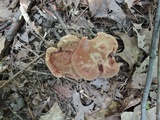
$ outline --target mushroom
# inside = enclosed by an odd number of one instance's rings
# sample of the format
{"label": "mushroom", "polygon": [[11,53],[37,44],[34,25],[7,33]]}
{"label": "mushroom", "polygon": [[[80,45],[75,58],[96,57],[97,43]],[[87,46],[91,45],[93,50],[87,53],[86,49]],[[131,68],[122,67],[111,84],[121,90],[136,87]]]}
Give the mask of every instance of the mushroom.
{"label": "mushroom", "polygon": [[48,67],[52,74],[57,77],[69,77],[75,79],[79,79],[80,77],[74,70],[71,63],[71,57],[76,48],[79,43],[79,38],[78,38],[75,36],[71,35],[67,35],[62,38],[61,39],[57,46],[58,48],[51,47],[47,49],[46,54],[46,58],[45,60]]}
{"label": "mushroom", "polygon": [[71,61],[73,68],[78,75],[82,78],[88,80],[92,80],[99,76],[101,77],[108,78],[114,76],[119,70],[119,66],[116,62],[113,56],[116,52],[118,47],[118,44],[115,38],[112,36],[108,34],[102,33],[104,32],[99,32],[97,37],[91,40],[89,40],[85,37],[82,38],[80,42],[72,56]]}
{"label": "mushroom", "polygon": [[116,39],[112,36],[108,34],[102,33],[104,32],[99,32],[97,37],[91,40],[89,40],[85,37],[81,38],[81,40],[75,36],[71,35],[64,36],[59,42],[57,45],[57,48],[51,47],[47,49],[46,54],[46,63],[48,67],[54,76],[59,77],[69,77],[77,80],[81,78],[82,78],[86,80],[92,80],[96,78],[97,77],[108,78],[114,76],[119,70],[119,65],[117,64],[113,55],[116,53],[118,46]]}

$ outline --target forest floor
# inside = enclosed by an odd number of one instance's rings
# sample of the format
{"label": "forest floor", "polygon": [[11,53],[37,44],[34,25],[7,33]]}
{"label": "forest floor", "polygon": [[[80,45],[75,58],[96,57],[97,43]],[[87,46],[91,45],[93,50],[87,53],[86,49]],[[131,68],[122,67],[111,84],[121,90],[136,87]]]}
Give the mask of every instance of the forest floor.
{"label": "forest floor", "polygon": [[[140,120],[140,106],[148,68],[149,56],[149,52],[152,36],[155,12],[157,4],[157,0],[145,0],[147,1],[139,0],[67,0],[5,0],[7,1],[0,0],[0,119],[7,120],[29,120],[33,119],[48,120],[132,120]],[[45,59],[45,55],[47,48],[53,46],[55,47],[61,38],[69,34],[75,35],[79,38],[86,37],[89,39],[96,37],[98,32],[103,32],[111,35],[115,37],[118,43],[118,48],[117,52],[114,56],[117,63],[119,64],[120,68],[119,72],[112,78],[101,78],[99,77],[90,81],[84,79],[76,80],[66,77],[58,78],[51,73],[46,64]],[[157,68],[155,67],[152,84],[150,89],[149,96],[146,107],[147,107],[147,120],[156,120],[157,74]]]}

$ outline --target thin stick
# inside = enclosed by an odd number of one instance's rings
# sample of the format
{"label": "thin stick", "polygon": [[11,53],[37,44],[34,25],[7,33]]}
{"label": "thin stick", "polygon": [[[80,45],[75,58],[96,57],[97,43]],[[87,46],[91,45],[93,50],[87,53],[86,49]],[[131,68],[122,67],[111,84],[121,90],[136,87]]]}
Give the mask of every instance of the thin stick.
{"label": "thin stick", "polygon": [[41,54],[41,55],[37,57],[32,61],[23,69],[22,69],[14,75],[0,86],[0,88],[4,87],[7,83],[11,82],[14,78],[22,72],[23,72],[23,70],[27,68],[36,61],[44,55],[46,53]]}
{"label": "thin stick", "polygon": [[[160,33],[159,34],[159,38],[158,51],[158,62],[157,66],[158,64],[157,69],[157,82],[158,80],[157,87],[157,112],[156,110],[157,113],[156,120],[160,120]],[[160,30],[158,31],[160,32]]]}
{"label": "thin stick", "polygon": [[152,80],[154,67],[155,67],[154,62],[155,64],[155,59],[157,55],[158,41],[159,32],[160,20],[160,0],[158,0],[157,6],[158,6],[157,8],[155,20],[153,31],[152,38],[150,53],[149,68],[147,74],[147,76],[144,90],[143,95],[141,106],[141,120],[146,120],[146,105],[147,101],[150,88]]}

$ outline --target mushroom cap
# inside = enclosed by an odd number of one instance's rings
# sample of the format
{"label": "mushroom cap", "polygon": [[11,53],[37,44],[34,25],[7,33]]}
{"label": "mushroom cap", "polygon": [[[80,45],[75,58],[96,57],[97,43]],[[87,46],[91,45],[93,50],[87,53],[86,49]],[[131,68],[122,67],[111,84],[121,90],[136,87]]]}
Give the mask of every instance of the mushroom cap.
{"label": "mushroom cap", "polygon": [[77,74],[74,70],[71,63],[71,57],[76,48],[78,44],[80,39],[75,36],[71,35],[67,35],[67,36],[62,37],[60,41],[57,46],[59,47],[57,48],[51,47],[47,49],[46,54],[46,63],[48,67],[54,76],[59,77],[68,77],[78,80],[76,79],[80,79],[80,76],[78,75]]}
{"label": "mushroom cap", "polygon": [[73,35],[67,35],[63,37],[62,37],[58,43],[57,46],[59,49],[60,47],[62,51],[69,51],[74,52],[78,45],[80,41],[81,40],[77,37]]}
{"label": "mushroom cap", "polygon": [[99,76],[107,78],[114,76],[119,70],[119,66],[112,55],[116,53],[118,46],[118,44],[116,40],[113,36],[106,34],[102,32],[99,32],[97,37],[91,40],[86,39],[88,38],[83,37],[80,42],[76,50],[73,54],[71,60],[73,68],[79,76],[87,80],[92,80]]}

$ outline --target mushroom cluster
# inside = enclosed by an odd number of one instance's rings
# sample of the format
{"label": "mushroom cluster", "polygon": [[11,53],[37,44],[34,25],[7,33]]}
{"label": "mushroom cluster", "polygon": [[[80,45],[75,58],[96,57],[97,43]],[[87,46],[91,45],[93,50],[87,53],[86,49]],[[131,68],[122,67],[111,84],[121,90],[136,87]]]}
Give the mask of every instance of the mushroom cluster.
{"label": "mushroom cluster", "polygon": [[53,47],[48,48],[46,52],[46,63],[48,67],[54,76],[59,77],[68,77],[72,78],[76,80],[82,78],[86,80],[93,80],[97,77],[108,78],[112,77],[116,74],[117,74],[119,70],[119,66],[115,60],[114,56],[113,56],[116,52],[118,47],[118,43],[114,37],[108,34],[101,32],[99,32],[97,37],[91,40],[88,40],[85,36],[80,39],[77,37],[73,35],[69,35],[65,36],[61,39],[57,45],[57,48]]}

